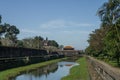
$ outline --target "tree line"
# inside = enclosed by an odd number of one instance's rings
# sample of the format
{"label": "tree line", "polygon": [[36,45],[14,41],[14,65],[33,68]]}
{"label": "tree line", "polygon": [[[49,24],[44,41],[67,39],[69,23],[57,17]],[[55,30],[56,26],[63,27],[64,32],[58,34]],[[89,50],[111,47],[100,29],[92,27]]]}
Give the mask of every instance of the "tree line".
{"label": "tree line", "polygon": [[45,44],[44,46],[45,41],[47,44],[47,46],[51,46],[57,48],[59,48],[59,44],[54,40],[46,40],[48,41],[44,40],[44,38],[40,36],[31,37],[29,38],[25,38],[21,40],[20,41],[17,37],[17,35],[20,34],[20,30],[14,25],[11,25],[7,23],[2,24],[2,16],[0,16],[0,46],[4,46],[19,47],[31,48],[40,49],[44,49],[45,47],[44,48]]}
{"label": "tree line", "polygon": [[117,62],[118,65],[120,65],[120,0],[108,0],[108,2],[106,2],[98,9],[97,14],[100,18],[101,22],[100,28],[95,30],[96,31],[93,31],[89,36],[89,41],[88,39],[89,46],[85,49],[87,50],[85,50],[87,54],[92,56],[102,58],[100,59],[105,59],[110,61],[114,61]]}

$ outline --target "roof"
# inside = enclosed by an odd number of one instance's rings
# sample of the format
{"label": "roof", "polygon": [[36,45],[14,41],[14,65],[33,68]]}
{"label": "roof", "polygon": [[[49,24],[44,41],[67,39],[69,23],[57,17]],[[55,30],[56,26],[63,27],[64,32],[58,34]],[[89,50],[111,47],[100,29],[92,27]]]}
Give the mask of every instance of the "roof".
{"label": "roof", "polygon": [[71,46],[65,46],[64,48],[70,49],[74,47]]}

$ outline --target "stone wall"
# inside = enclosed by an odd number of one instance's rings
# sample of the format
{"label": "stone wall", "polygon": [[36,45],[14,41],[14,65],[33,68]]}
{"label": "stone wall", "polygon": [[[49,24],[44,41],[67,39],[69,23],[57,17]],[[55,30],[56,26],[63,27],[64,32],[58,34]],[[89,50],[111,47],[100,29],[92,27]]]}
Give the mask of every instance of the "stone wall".
{"label": "stone wall", "polygon": [[58,53],[64,55],[68,57],[77,56],[82,55],[78,52],[80,51],[74,50],[61,50],[57,51]]}
{"label": "stone wall", "polygon": [[[115,68],[109,65],[102,61],[100,61],[91,57],[87,57],[87,59],[88,63],[92,66],[97,73],[95,74],[99,74],[95,77],[100,77],[104,80],[120,80],[120,69]],[[91,75],[92,78],[93,76],[93,74],[89,74]],[[89,66],[88,65],[88,67],[89,67]],[[95,80],[95,79],[94,78],[94,80]],[[98,79],[97,78],[97,80],[98,80]]]}

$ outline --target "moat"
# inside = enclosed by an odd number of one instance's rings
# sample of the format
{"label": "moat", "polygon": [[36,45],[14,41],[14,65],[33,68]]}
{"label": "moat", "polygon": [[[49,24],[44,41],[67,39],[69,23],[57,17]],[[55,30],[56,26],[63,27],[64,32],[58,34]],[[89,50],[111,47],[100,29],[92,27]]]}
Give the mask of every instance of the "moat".
{"label": "moat", "polygon": [[79,65],[73,61],[62,61],[60,62],[49,65],[46,66],[35,70],[27,71],[26,71],[19,75],[9,80],[61,80],[61,78],[68,75],[71,67],[76,66],[74,65]]}

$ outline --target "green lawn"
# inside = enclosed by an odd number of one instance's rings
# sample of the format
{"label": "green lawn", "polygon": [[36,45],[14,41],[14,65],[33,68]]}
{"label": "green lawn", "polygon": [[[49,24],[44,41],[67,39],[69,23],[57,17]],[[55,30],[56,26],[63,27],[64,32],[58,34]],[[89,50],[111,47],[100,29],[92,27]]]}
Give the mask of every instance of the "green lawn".
{"label": "green lawn", "polygon": [[19,72],[28,71],[26,70],[36,69],[40,67],[46,66],[46,65],[58,62],[66,58],[61,58],[63,59],[49,60],[51,61],[42,62],[37,64],[33,64],[26,66],[16,68],[10,69],[0,72],[0,80],[8,80],[9,77],[14,77],[19,74],[21,73]]}
{"label": "green lawn", "polygon": [[71,68],[70,73],[69,75],[62,78],[62,80],[89,80],[89,75],[87,66],[86,59],[87,58],[83,57],[78,60],[77,61],[80,65],[75,66]]}

